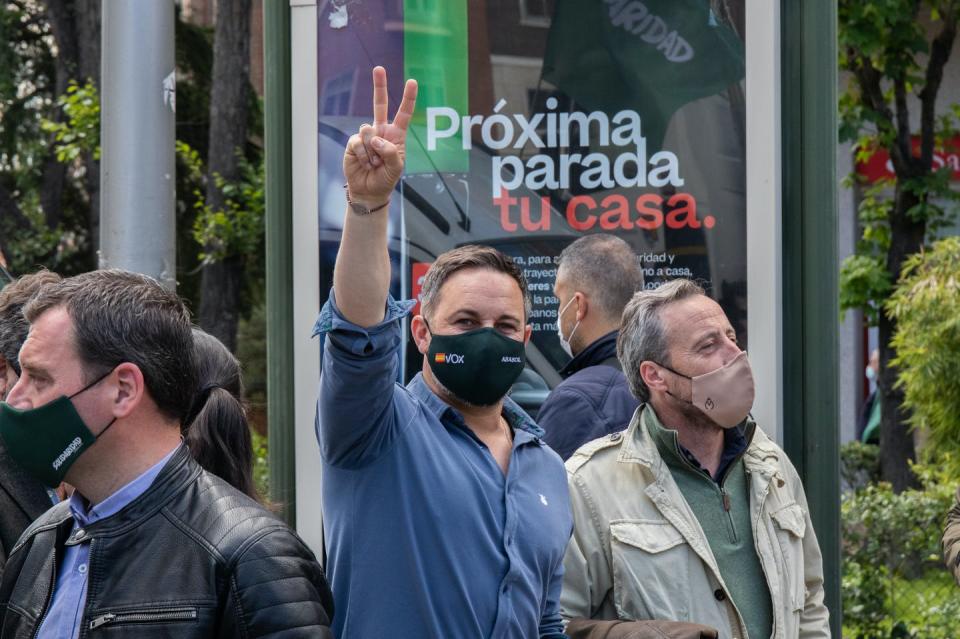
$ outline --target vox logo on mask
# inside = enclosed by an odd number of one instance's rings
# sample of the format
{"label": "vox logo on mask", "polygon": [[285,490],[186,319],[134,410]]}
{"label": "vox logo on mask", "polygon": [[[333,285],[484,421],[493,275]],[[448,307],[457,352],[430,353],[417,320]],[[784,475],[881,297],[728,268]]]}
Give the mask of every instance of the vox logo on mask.
{"label": "vox logo on mask", "polygon": [[455,396],[468,404],[483,406],[493,405],[504,397],[524,368],[524,342],[505,336],[490,326],[463,333],[444,335],[432,334],[427,361],[436,380]]}

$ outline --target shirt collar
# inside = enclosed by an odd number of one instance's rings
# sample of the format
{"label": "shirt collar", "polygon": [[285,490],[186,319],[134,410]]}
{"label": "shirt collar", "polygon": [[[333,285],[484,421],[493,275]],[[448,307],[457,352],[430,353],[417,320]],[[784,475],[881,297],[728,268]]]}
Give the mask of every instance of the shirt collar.
{"label": "shirt collar", "polygon": [[114,515],[142,495],[148,489],[167,463],[183,445],[182,443],[171,451],[162,459],[146,471],[95,506],[88,508],[86,499],[81,496],[78,491],[74,491],[69,501],[71,511],[77,523],[82,526],[87,526],[97,521]]}
{"label": "shirt collar", "polygon": [[599,364],[608,359],[616,356],[616,342],[618,334],[618,330],[614,330],[591,343],[561,369],[560,374],[564,379],[585,368]]}
{"label": "shirt collar", "polygon": [[[457,410],[445,402],[433,392],[424,380],[422,372],[420,372],[407,384],[407,389],[426,406],[428,410],[442,422],[447,415],[459,424],[464,424],[462,416]],[[503,415],[515,432],[515,445],[542,438],[545,432],[509,397],[505,397],[503,404]]]}

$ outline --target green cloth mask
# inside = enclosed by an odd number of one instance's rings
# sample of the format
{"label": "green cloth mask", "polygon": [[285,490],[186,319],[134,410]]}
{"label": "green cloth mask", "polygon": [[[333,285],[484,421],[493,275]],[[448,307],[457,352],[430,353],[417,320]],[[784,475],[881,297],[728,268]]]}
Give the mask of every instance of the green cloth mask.
{"label": "green cloth mask", "polygon": [[524,343],[505,336],[494,329],[487,327],[459,334],[447,335],[433,334],[428,353],[428,360],[431,370],[438,381],[458,398],[472,405],[487,406],[495,404],[505,396],[524,368],[525,362]]}
{"label": "green cloth mask", "polygon": [[44,405],[31,409],[18,410],[5,403],[0,403],[0,436],[3,440],[9,453],[23,469],[45,485],[54,488],[62,482],[72,464],[115,422],[115,418],[95,437],[75,409],[71,399],[99,383],[111,373],[113,369],[71,396],[64,395]]}

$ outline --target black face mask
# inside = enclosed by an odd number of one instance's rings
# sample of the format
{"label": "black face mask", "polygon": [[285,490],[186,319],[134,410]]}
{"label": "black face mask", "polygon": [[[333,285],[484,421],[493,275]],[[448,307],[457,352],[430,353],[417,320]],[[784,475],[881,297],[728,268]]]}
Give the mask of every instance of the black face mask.
{"label": "black face mask", "polygon": [[0,403],[0,434],[10,455],[27,471],[39,481],[51,488],[58,486],[63,480],[72,464],[116,422],[116,416],[95,436],[75,409],[71,399],[91,388],[107,377],[114,370],[112,369],[80,390],[69,396],[63,395],[48,403],[32,409],[16,409],[5,403]]}
{"label": "black face mask", "polygon": [[482,328],[461,334],[445,335],[436,335],[431,332],[432,338],[428,353],[428,360],[431,370],[438,381],[458,398],[472,405],[483,406],[494,405],[505,396],[524,368],[525,362],[524,343],[505,336],[492,328]]}

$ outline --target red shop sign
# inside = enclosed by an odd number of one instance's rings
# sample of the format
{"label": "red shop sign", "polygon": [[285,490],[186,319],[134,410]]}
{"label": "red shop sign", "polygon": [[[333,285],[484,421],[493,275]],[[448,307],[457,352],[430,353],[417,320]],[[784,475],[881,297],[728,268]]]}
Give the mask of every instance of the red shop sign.
{"label": "red shop sign", "polygon": [[[864,177],[870,182],[875,182],[884,179],[894,178],[895,174],[888,152],[885,148],[880,148],[866,161],[857,163],[856,169],[858,174]],[[939,169],[945,166],[950,166],[952,173],[951,180],[960,182],[960,135],[944,141],[944,148],[934,151],[934,168]],[[914,136],[911,141],[912,151],[915,156],[919,156],[920,150],[920,136]]]}

